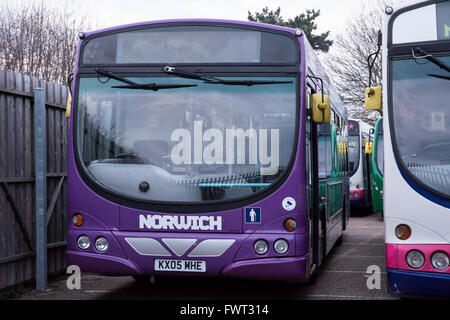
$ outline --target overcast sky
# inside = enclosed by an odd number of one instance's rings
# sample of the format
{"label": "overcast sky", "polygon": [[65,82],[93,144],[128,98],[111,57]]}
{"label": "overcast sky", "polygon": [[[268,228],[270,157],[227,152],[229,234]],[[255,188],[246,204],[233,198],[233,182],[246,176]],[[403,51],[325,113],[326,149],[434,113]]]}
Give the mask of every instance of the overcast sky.
{"label": "overcast sky", "polygon": [[[92,16],[96,25],[101,28],[136,22],[177,18],[217,18],[235,20],[247,20],[248,11],[255,12],[267,6],[271,9],[281,8],[281,16],[287,19],[302,13],[307,9],[321,9],[321,15],[316,21],[318,25],[318,32],[331,31],[331,37],[344,30],[345,22],[366,3],[379,0],[250,0],[124,0],[71,0],[86,13]],[[60,6],[65,0],[43,0]]]}

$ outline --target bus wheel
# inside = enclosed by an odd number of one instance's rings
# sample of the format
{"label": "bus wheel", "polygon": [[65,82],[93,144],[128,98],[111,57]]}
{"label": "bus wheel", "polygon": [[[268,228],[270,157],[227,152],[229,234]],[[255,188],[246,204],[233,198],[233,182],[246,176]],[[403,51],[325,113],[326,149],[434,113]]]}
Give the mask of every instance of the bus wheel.
{"label": "bus wheel", "polygon": [[315,270],[310,276],[309,280],[307,282],[308,285],[312,285],[316,283],[317,279],[317,270]]}
{"label": "bus wheel", "polygon": [[317,273],[318,273],[317,269],[318,269],[316,265],[313,265],[310,270],[310,276],[306,283],[310,285],[312,285],[316,283],[317,277]]}
{"label": "bus wheel", "polygon": [[372,206],[373,205],[369,205],[364,208],[364,213],[368,215],[370,215],[374,213]]}
{"label": "bus wheel", "polygon": [[337,239],[336,244],[336,246],[341,246],[343,243],[344,234],[340,234],[342,235]]}

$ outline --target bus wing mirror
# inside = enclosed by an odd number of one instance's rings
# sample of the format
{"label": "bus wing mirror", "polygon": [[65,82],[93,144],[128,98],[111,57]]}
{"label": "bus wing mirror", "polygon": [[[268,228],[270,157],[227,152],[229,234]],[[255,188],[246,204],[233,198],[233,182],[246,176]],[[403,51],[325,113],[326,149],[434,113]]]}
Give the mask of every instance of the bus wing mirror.
{"label": "bus wing mirror", "polygon": [[72,98],[70,93],[68,93],[68,96],[66,108],[66,118],[70,118],[71,112],[71,108]]}
{"label": "bus wing mirror", "polygon": [[365,106],[366,110],[372,111],[381,110],[382,108],[382,87],[369,87],[371,88],[366,88],[365,93]]}
{"label": "bus wing mirror", "polygon": [[313,94],[312,97],[312,117],[314,122],[317,123],[329,123],[330,121],[330,99],[328,95],[322,94]]}
{"label": "bus wing mirror", "polygon": [[365,153],[368,154],[372,154],[373,152],[373,142],[367,140],[365,144]]}

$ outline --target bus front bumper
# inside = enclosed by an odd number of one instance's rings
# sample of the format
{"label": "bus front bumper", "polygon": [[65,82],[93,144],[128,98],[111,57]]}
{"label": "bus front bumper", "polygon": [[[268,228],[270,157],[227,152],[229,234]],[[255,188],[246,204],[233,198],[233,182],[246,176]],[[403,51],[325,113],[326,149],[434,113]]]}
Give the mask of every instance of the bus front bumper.
{"label": "bus front bumper", "polygon": [[306,275],[308,270],[307,267],[307,257],[296,257],[294,258],[275,258],[255,260],[241,261],[232,263],[226,266],[221,272],[223,276],[234,278],[256,279],[266,279],[283,281],[302,280],[299,276],[301,274]]}
{"label": "bus front bumper", "polygon": [[[217,276],[246,279],[284,281],[305,281],[305,276],[307,273],[307,267],[308,257],[294,257],[292,258],[273,258],[253,260],[248,260],[233,262],[226,265]],[[74,251],[67,251],[66,254],[68,265],[75,265],[79,266],[82,272],[89,272],[98,273],[115,276],[132,275],[170,275],[156,272],[150,273],[141,269],[138,265],[127,259],[111,256]],[[200,274],[172,273],[172,276],[197,276]],[[211,276],[211,274],[205,274],[205,276]]]}
{"label": "bus front bumper", "polygon": [[388,290],[391,295],[401,297],[450,297],[450,274],[432,273],[400,270],[388,269],[387,268]]}
{"label": "bus front bumper", "polygon": [[[110,275],[141,275],[202,277],[227,277],[247,279],[257,279],[300,282],[309,280],[308,264],[309,258],[306,242],[307,235],[303,234],[198,234],[184,234],[120,232],[81,230],[70,230],[68,234],[67,259],[67,265],[78,265],[82,272],[89,272]],[[254,243],[260,239],[265,239],[270,246],[265,256],[258,256],[254,251]],[[278,254],[273,250],[276,239],[285,238],[289,244],[288,250],[284,255]],[[109,246],[105,252],[99,252],[94,246],[94,242],[100,237],[108,238]],[[84,251],[77,247],[77,240],[81,235],[89,237],[91,245]],[[176,245],[185,244],[183,249]]]}
{"label": "bus front bumper", "polygon": [[114,256],[102,255],[76,251],[66,251],[67,266],[74,265],[79,267],[82,272],[90,272],[116,276],[123,275],[142,275],[144,272],[139,266],[130,261],[130,260]]}

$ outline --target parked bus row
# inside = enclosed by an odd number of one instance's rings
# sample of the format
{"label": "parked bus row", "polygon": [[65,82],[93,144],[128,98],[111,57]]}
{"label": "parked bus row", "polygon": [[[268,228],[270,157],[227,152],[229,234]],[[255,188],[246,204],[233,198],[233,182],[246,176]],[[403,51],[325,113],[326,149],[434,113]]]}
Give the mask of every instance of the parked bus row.
{"label": "parked bus row", "polygon": [[[448,81],[450,41],[440,29],[448,19],[449,1],[426,1],[387,12],[388,21],[383,37],[384,87],[384,117],[374,129],[360,122],[349,120],[346,109],[303,31],[259,23],[217,20],[188,20],[158,21],[122,26],[81,34],[73,79],[68,158],[68,207],[69,217],[67,263],[78,265],[84,271],[115,275],[132,275],[138,279],[149,276],[198,276],[312,282],[333,247],[340,244],[349,220],[351,202],[369,206],[379,212],[384,205],[389,286],[391,294],[446,294],[450,287],[448,259],[450,234],[448,146],[449,128]],[[381,88],[368,88],[367,108],[381,109]],[[427,19],[416,19],[417,14],[424,15]],[[422,125],[431,130],[425,135]]]}
{"label": "parked bus row", "polygon": [[370,136],[372,127],[364,122],[359,120],[350,119],[349,124],[349,162],[351,178],[350,179],[350,196],[352,208],[365,208],[371,210],[372,204],[372,197],[370,176],[371,170],[370,164],[371,158],[371,154],[369,149],[371,146],[372,140]]}
{"label": "parked bus row", "polygon": [[375,128],[360,120],[349,119],[349,152],[348,150],[350,173],[350,193],[351,207],[354,209],[363,209],[369,212],[382,212],[383,208],[383,166],[384,162],[383,145],[383,134],[382,119],[377,121]]}

